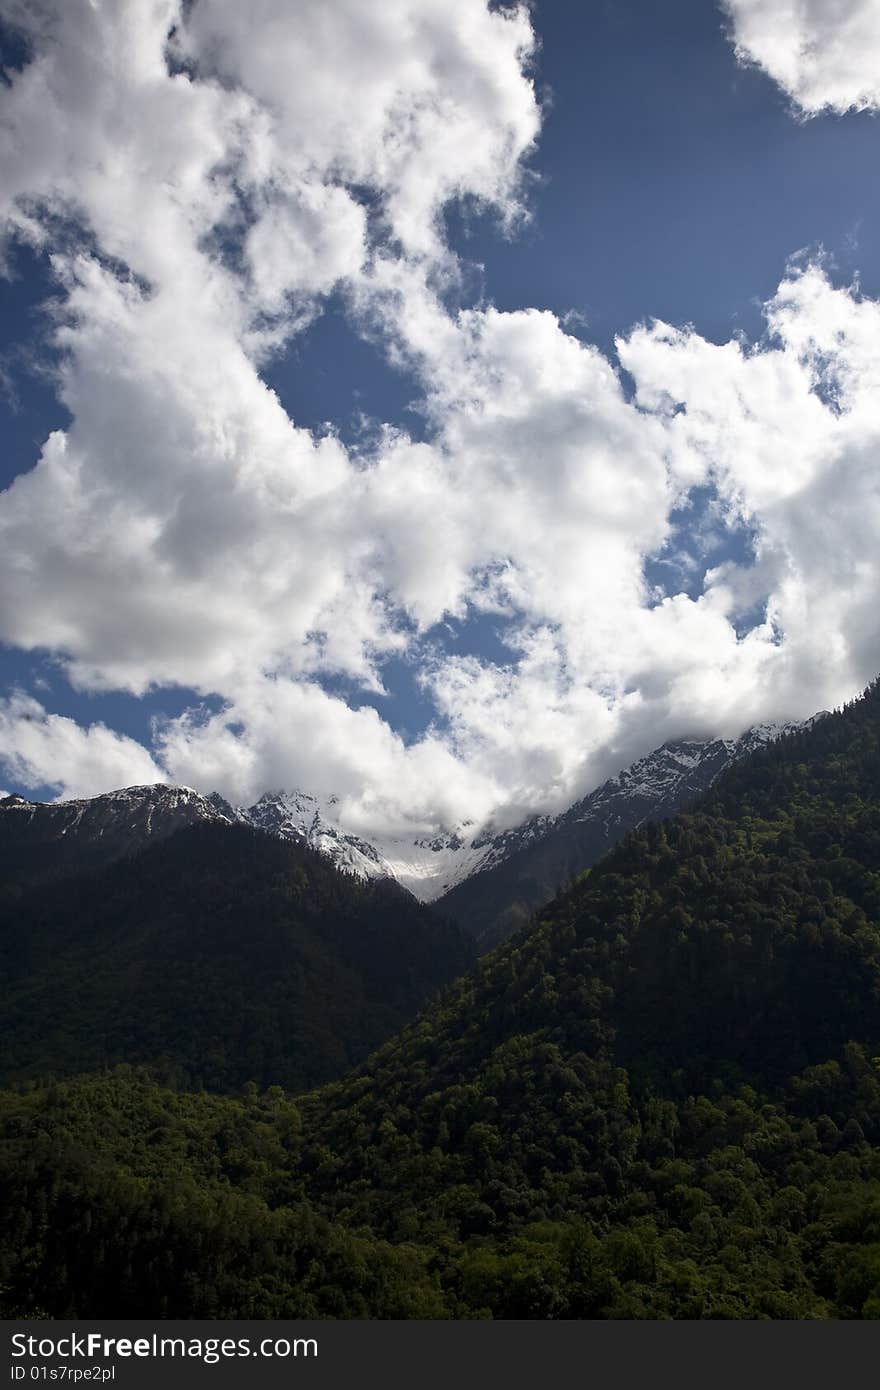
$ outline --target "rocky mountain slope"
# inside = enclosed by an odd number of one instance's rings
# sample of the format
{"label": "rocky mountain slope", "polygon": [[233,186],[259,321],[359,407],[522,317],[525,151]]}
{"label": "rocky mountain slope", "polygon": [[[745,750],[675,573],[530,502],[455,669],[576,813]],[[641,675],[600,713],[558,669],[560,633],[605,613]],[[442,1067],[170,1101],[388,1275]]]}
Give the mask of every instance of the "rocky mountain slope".
{"label": "rocky mountain slope", "polygon": [[495,866],[539,838],[553,822],[549,817],[532,817],[521,825],[496,833],[490,827],[475,835],[472,823],[429,836],[375,835],[369,840],[345,830],[339,822],[339,799],[333,796],[323,799],[301,792],[270,791],[251,808],[227,808],[228,812],[249,824],[290,839],[298,839],[325,854],[336,866],[364,878],[391,877],[421,901],[430,904],[472,875]]}

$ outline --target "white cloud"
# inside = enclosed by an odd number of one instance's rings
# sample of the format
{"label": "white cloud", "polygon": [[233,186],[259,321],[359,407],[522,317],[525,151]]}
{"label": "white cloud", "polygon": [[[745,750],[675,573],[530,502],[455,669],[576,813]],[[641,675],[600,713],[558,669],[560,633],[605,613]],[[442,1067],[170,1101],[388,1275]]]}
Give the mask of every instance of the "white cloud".
{"label": "white cloud", "polygon": [[706,598],[728,613],[766,594],[774,645],[759,654],[768,698],[795,708],[805,688],[830,704],[867,682],[880,664],[880,633],[872,597],[880,580],[876,538],[880,515],[880,486],[875,463],[880,439],[880,412],[877,407],[880,379],[880,304],[850,291],[833,288],[819,266],[811,265],[788,275],[767,309],[771,343],[751,351],[738,342],[716,347],[693,333],[674,333],[661,324],[636,334],[621,349],[622,360],[638,380],[640,402],[651,406],[664,396],[683,403],[686,409],[667,421],[674,456],[701,457],[734,516],[744,517],[755,531],[757,567],[729,566],[707,577]]}
{"label": "white cloud", "polygon": [[332,699],[316,684],[256,677],[247,683],[221,714],[170,721],[160,733],[159,750],[176,781],[185,782],[193,774],[197,785],[216,786],[233,800],[247,802],[263,789],[290,786],[294,769],[297,785],[323,790],[331,789],[340,797],[342,818],[349,829],[395,831],[408,824],[425,828],[458,822],[466,806],[479,821],[488,816],[503,795],[503,782],[481,768],[469,767],[443,739],[430,735],[408,748],[371,706],[353,710],[339,699]]}
{"label": "white cloud", "polygon": [[531,87],[522,73],[535,45],[525,6],[491,10],[482,0],[383,0],[383,4],[365,5],[359,0],[298,0],[295,15],[283,0],[254,0],[245,7],[236,0],[197,4],[181,35],[181,48],[201,66],[250,93],[268,115],[258,155],[250,166],[259,172],[260,159],[270,166],[275,184],[298,191],[313,176],[378,191],[391,231],[409,254],[443,254],[435,218],[451,197],[467,195],[516,216],[522,158],[538,135],[539,115]]}
{"label": "white cloud", "polygon": [[254,289],[262,306],[270,313],[283,313],[287,298],[316,296],[328,292],[340,281],[358,275],[366,257],[366,211],[341,188],[319,184],[306,184],[283,200],[274,196],[246,234],[245,251]]}
{"label": "white cloud", "polygon": [[[522,157],[537,131],[537,107],[521,68],[533,40],[524,10],[491,13],[480,0],[403,0],[384,6],[301,4],[294,19],[285,3],[197,5],[186,25],[174,0],[134,0],[108,7],[77,0],[61,5],[5,7],[30,31],[37,55],[4,96],[5,210],[13,223],[50,246],[58,241],[58,217],[74,212],[92,230],[102,252],[124,262],[140,280],[122,277],[89,255],[56,248],[54,266],[68,293],[55,341],[65,352],[60,391],[75,423],[48,441],[36,470],[15,482],[0,513],[7,558],[4,633],[14,644],[45,644],[67,653],[75,682],[140,690],[159,680],[226,690],[250,669],[341,669],[373,685],[370,656],[401,643],[380,601],[382,549],[366,522],[384,503],[361,501],[371,484],[331,436],[318,441],[295,427],[258,376],[252,357],[300,322],[313,296],[358,273],[367,251],[362,187],[373,191],[396,235],[421,254],[439,249],[434,219],[449,196],[470,194],[514,213]],[[242,273],[226,262],[241,226],[240,196],[252,202]],[[175,23],[174,50],[197,63],[198,77],[169,72],[163,52]],[[265,313],[283,315],[283,327],[262,327]]]}
{"label": "white cloud", "polygon": [[[614,364],[539,309],[448,311],[442,293],[457,274],[437,217],[450,197],[476,197],[513,219],[539,115],[525,65],[533,43],[525,11],[491,11],[479,0],[297,5],[198,3],[186,25],[174,0],[12,7],[30,26],[42,15],[35,59],[0,97],[2,196],[10,225],[50,248],[64,299],[55,319],[60,391],[73,423],[46,440],[37,465],[0,496],[0,640],[58,653],[77,687],[140,692],[171,683],[222,697],[222,713],[185,715],[159,729],[153,754],[97,725],[86,731],[14,696],[5,713],[3,749],[24,786],[49,781],[80,793],[163,776],[248,801],[278,783],[339,794],[352,829],[422,827],[557,808],[663,738],[692,731],[733,733],[759,717],[805,714],[850,695],[880,667],[877,613],[879,306],[831,284],[817,266],[791,270],[768,307],[770,338],[755,349],[656,324],[637,329],[617,346],[639,394],[628,400]],[[363,456],[297,426],[259,375],[264,356],[308,321],[332,287],[420,383],[431,435],[423,443],[389,427]],[[408,746],[373,707],[350,708],[314,680],[334,672],[366,690],[381,691],[382,656],[402,652],[437,709],[436,727]],[[714,527],[689,537],[694,594],[655,594],[645,564],[678,546],[673,516],[696,484],[715,490]],[[475,613],[507,614],[507,663],[451,654],[435,641],[437,623]],[[746,527],[756,555],[725,556],[723,541]],[[163,56],[171,24],[178,23],[173,71]],[[741,637],[741,615],[767,607]],[[92,242],[69,233],[74,212]]]}
{"label": "white cloud", "polygon": [[138,741],[118,734],[98,722],[85,729],[71,719],[48,713],[37,701],[18,691],[0,701],[0,764],[8,776],[26,789],[37,789],[47,786],[57,787],[60,796],[91,796],[118,787],[167,781],[167,776]]}
{"label": "white cloud", "polygon": [[732,25],[732,35],[739,60],[759,65],[780,85],[804,115],[811,116],[826,111],[870,110],[880,108],[880,9],[875,0],[724,0]]}

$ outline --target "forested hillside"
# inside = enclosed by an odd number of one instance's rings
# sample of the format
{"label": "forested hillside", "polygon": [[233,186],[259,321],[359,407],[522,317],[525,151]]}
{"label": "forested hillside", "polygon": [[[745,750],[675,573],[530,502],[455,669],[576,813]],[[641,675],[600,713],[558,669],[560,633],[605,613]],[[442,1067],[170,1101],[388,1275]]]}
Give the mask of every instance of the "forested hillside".
{"label": "forested hillside", "polygon": [[4,1080],[87,1071],[122,1062],[151,1064],[177,1085],[229,1091],[251,1080],[298,1090],[338,1076],[411,1018],[437,988],[468,968],[474,949],[462,931],[440,921],[391,881],[364,882],[339,872],[319,853],[243,826],[208,823],[184,829],[128,859],[26,889],[12,884],[0,890],[0,965],[5,979],[0,1014],[0,1075]]}
{"label": "forested hillside", "polygon": [[124,1312],[235,1315],[581,1317],[859,1318],[880,1316],[880,684],[862,700],[732,769],[693,812],[632,834],[523,933],[488,957],[350,1076],[290,1103],[278,1092],[223,1101],[165,1093],[145,1076],[123,1073],[3,1096],[4,1275],[7,1307],[81,1316]]}

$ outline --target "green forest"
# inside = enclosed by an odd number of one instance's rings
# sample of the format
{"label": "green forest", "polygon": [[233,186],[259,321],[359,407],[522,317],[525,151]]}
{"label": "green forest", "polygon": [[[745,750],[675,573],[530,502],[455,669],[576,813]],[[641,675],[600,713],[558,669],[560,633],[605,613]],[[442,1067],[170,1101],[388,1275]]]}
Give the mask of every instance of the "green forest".
{"label": "green forest", "polygon": [[[2,957],[15,1001],[5,1020],[1,1163],[0,1295],[6,1316],[855,1319],[880,1317],[880,682],[860,700],[734,765],[692,811],[633,833],[508,942],[472,966],[452,928],[436,923],[417,965],[402,960],[391,1000],[413,1019],[404,1026],[368,1009],[360,1062],[328,1081],[291,1070],[290,1038],[307,1060],[302,1020],[313,986],[277,995],[273,1018],[298,1013],[274,1045],[240,1053],[235,1029],[283,958],[285,922],[323,922],[327,903],[293,891],[297,868],[279,859],[271,931],[246,860],[264,850],[234,836],[214,861],[211,837],[185,832],[114,872],[6,897]],[[143,908],[167,877],[160,855],[179,863],[174,979],[158,915]],[[231,935],[260,966],[216,976],[189,966]],[[135,977],[157,995],[164,970],[169,1013],[153,1043],[143,1046],[154,1002],[137,1011]],[[383,914],[404,909],[377,892],[370,899],[371,951],[383,936]],[[413,1018],[414,1010],[444,982],[425,967],[442,945],[449,984]],[[208,1063],[204,1052],[226,1014],[233,1042]],[[125,979],[130,1007],[104,1017],[97,1012]],[[48,995],[35,983],[48,956],[61,960]],[[368,969],[340,924],[347,968]],[[240,843],[240,895],[226,893]],[[59,946],[75,917],[83,936]],[[388,962],[399,952],[400,936],[388,938]],[[187,1003],[196,974],[204,996]]]}

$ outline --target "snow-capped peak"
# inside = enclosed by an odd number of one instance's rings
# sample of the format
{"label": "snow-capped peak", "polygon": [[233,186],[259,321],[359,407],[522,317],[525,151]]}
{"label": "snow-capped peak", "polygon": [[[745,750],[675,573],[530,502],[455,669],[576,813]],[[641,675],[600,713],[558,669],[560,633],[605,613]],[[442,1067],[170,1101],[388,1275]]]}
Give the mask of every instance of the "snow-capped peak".
{"label": "snow-capped peak", "polygon": [[381,856],[373,845],[339,827],[334,811],[339,798],[331,796],[322,804],[317,797],[299,790],[266,792],[251,808],[237,808],[237,818],[255,827],[286,838],[302,841],[329,857],[338,867],[364,878],[394,877],[389,866],[383,863]]}

